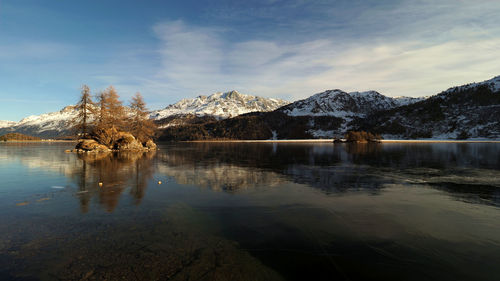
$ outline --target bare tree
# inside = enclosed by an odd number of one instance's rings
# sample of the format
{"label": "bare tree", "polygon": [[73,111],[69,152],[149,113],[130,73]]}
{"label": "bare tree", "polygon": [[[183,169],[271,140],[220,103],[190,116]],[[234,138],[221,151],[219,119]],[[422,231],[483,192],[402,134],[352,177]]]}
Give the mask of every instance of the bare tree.
{"label": "bare tree", "polygon": [[77,110],[77,114],[71,122],[73,125],[73,127],[79,135],[83,138],[88,138],[91,130],[91,122],[94,117],[95,113],[95,104],[92,99],[90,92],[90,88],[86,85],[82,86],[81,96],[79,101],[74,108]]}
{"label": "bare tree", "polygon": [[132,111],[132,114],[130,118],[130,129],[132,134],[142,143],[143,143],[151,139],[154,135],[156,130],[156,126],[153,121],[149,117],[149,112],[142,96],[139,92],[137,92],[130,103],[130,107]]}

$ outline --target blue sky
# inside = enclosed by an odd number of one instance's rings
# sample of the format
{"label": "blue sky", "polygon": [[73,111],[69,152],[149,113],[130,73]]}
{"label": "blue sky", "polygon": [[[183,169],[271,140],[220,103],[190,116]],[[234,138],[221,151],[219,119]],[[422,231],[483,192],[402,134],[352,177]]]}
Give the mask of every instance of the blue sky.
{"label": "blue sky", "polygon": [[434,94],[451,86],[489,79],[500,74],[500,1],[475,0],[347,1],[307,0],[185,1],[50,1],[0,0],[0,120],[18,120],[29,115],[55,111],[76,101],[82,84],[88,84],[95,93],[113,84],[125,101],[140,90],[152,110],[161,108],[180,99],[234,89],[244,93],[293,100],[304,98],[323,90],[339,88],[348,91],[376,90],[388,96],[422,96]]}

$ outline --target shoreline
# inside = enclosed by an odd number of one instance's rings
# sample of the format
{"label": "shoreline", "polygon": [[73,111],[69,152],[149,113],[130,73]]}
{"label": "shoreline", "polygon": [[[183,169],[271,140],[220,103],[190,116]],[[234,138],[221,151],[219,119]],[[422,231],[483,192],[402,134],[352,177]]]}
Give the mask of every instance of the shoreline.
{"label": "shoreline", "polygon": [[[197,143],[333,143],[333,139],[299,139],[295,140],[202,140],[184,141],[180,142]],[[380,143],[500,143],[500,140],[392,140],[380,140]]]}
{"label": "shoreline", "polygon": [[[293,139],[289,140],[203,140],[181,141],[177,142],[192,143],[333,143],[334,139]],[[389,139],[387,140],[380,140],[379,144],[380,143],[389,143],[387,144],[396,143],[500,143],[500,140],[434,140],[405,140]],[[75,143],[75,140],[10,140],[8,141],[0,141],[0,143]],[[160,141],[157,143],[169,143],[169,141]]]}
{"label": "shoreline", "polygon": [[500,140],[456,140],[450,139],[452,140],[381,140],[382,143],[432,143],[500,143]]}
{"label": "shoreline", "polygon": [[49,142],[77,142],[74,140],[8,140],[6,141],[0,141],[0,143],[4,143],[21,142],[37,143],[42,142],[46,143]]}

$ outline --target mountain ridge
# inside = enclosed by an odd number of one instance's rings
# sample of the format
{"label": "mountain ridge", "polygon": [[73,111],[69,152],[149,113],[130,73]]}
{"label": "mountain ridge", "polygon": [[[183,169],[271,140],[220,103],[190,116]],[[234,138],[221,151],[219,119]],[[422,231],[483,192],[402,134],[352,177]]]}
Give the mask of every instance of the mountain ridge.
{"label": "mountain ridge", "polygon": [[183,99],[176,103],[169,105],[163,109],[154,111],[150,114],[153,119],[158,120],[174,115],[192,114],[198,116],[204,116],[208,115],[220,118],[228,118],[251,112],[262,111],[271,111],[289,103],[289,102],[281,99],[265,98],[257,96],[243,94],[233,90],[228,92],[218,92],[207,96],[203,95],[188,99]]}
{"label": "mountain ridge", "polygon": [[[192,122],[193,116],[205,120],[218,120],[256,111],[269,111],[274,110],[290,102],[279,99],[275,99],[243,94],[233,90],[228,92],[218,92],[207,96],[201,95],[195,98],[189,99],[183,99],[176,103],[169,105],[164,109],[152,111],[149,117],[154,120],[162,127],[167,127],[170,125],[180,125]],[[74,105],[69,105],[58,111],[46,113],[38,115],[31,115],[24,118],[17,122],[11,121],[0,121],[0,135],[15,132],[45,138],[52,138],[71,135],[70,121],[75,117],[77,113]]]}
{"label": "mountain ridge", "polygon": [[329,90],[315,94],[305,99],[299,100],[283,107],[278,109],[290,116],[302,116],[307,115],[345,117],[353,116],[360,117],[375,111],[384,110],[420,101],[424,98],[399,97],[394,98],[383,95],[376,91],[354,92],[345,92],[336,88],[335,90]]}
{"label": "mountain ridge", "polygon": [[[408,97],[388,97],[376,91],[346,92],[338,89],[322,91],[307,98],[290,103],[286,101],[242,94],[236,91],[218,92],[207,96],[202,95],[189,99],[183,99],[162,109],[153,111],[150,116],[165,130],[170,127],[197,126],[196,134],[208,138],[217,137],[211,135],[215,125],[205,125],[220,122],[226,126],[241,126],[251,124],[255,130],[259,130],[259,126],[267,126],[266,134],[254,134],[245,129],[231,129],[231,133],[226,134],[221,138],[239,138],[241,132],[254,137],[285,138],[329,138],[341,135],[349,130],[363,129],[398,138],[412,138],[435,136],[457,138],[462,131],[470,129],[473,137],[488,137],[489,131],[492,137],[500,138],[499,122],[485,119],[492,116],[500,116],[500,102],[496,101],[500,88],[500,75],[481,82],[452,87],[433,96],[416,98]],[[0,134],[15,132],[46,138],[56,137],[70,134],[69,122],[77,113],[71,104],[56,112],[28,116],[18,122],[10,121],[0,121]],[[410,116],[425,130],[417,131]],[[280,127],[294,127],[295,133],[289,133]],[[428,122],[439,117],[434,125]],[[218,129],[223,131],[227,129],[221,125]],[[241,117],[235,121],[223,121]],[[179,133],[178,129],[172,131]]]}
{"label": "mountain ridge", "polygon": [[340,137],[350,130],[364,130],[397,139],[437,138],[442,139],[492,138],[500,139],[500,122],[491,116],[500,116],[500,75],[489,80],[451,88],[435,95],[423,98],[391,98],[374,91],[347,93],[337,89],[325,91],[282,107],[272,112],[251,113],[228,119],[204,124],[193,124],[165,129],[161,137],[165,140],[226,139],[279,139],[302,138],[327,138]]}

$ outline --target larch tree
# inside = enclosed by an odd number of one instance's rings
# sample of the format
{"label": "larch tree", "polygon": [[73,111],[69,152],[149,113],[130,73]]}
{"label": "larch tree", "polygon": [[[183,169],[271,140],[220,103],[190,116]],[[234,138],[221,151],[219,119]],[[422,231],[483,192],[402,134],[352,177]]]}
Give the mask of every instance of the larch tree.
{"label": "larch tree", "polygon": [[126,121],[127,117],[124,106],[123,106],[121,101],[119,100],[119,96],[117,92],[113,86],[109,86],[105,93],[106,95],[107,117],[107,123],[106,125],[110,128],[114,128],[118,130],[124,130],[126,126]]}
{"label": "larch tree", "polygon": [[[82,93],[82,98],[78,105],[79,113],[82,117],[78,119],[83,135],[91,140],[81,140],[76,147],[77,150],[91,151],[124,150],[152,150],[156,149],[156,144],[151,140],[155,133],[155,125],[149,118],[149,114],[142,96],[138,92],[132,99],[130,108],[123,105],[115,88],[111,86],[97,95],[97,104],[90,99],[90,91],[88,87],[84,85]],[[91,121],[90,130],[89,127]]]}
{"label": "larch tree", "polygon": [[154,122],[149,118],[149,112],[142,96],[139,92],[134,95],[131,101],[130,106],[132,113],[130,117],[130,129],[132,134],[142,143],[144,143],[149,140],[154,136],[156,130],[156,126]]}
{"label": "larch tree", "polygon": [[117,130],[123,130],[125,126],[125,121],[127,117],[124,108],[114,87],[110,86],[103,92],[98,95],[98,111],[96,121],[96,127],[99,129],[109,129],[114,128]]}
{"label": "larch tree", "polygon": [[97,106],[98,107],[95,121],[95,125],[92,136],[96,140],[101,144],[108,146],[112,145],[115,142],[119,132],[125,129],[125,127],[127,116],[124,107],[121,102],[117,93],[113,86],[109,86],[105,91],[100,93],[97,98],[98,99]]}
{"label": "larch tree", "polygon": [[107,101],[105,93],[101,91],[97,97],[97,106],[95,122],[95,128],[98,129],[103,129],[104,127],[105,120],[107,119],[107,114],[106,109],[107,105]]}
{"label": "larch tree", "polygon": [[73,127],[76,131],[78,135],[79,135],[83,138],[88,138],[91,131],[91,126],[92,122],[95,117],[95,104],[92,99],[90,92],[90,88],[86,85],[83,85],[82,88],[81,95],[80,99],[74,108],[77,110],[77,114],[72,121]]}

